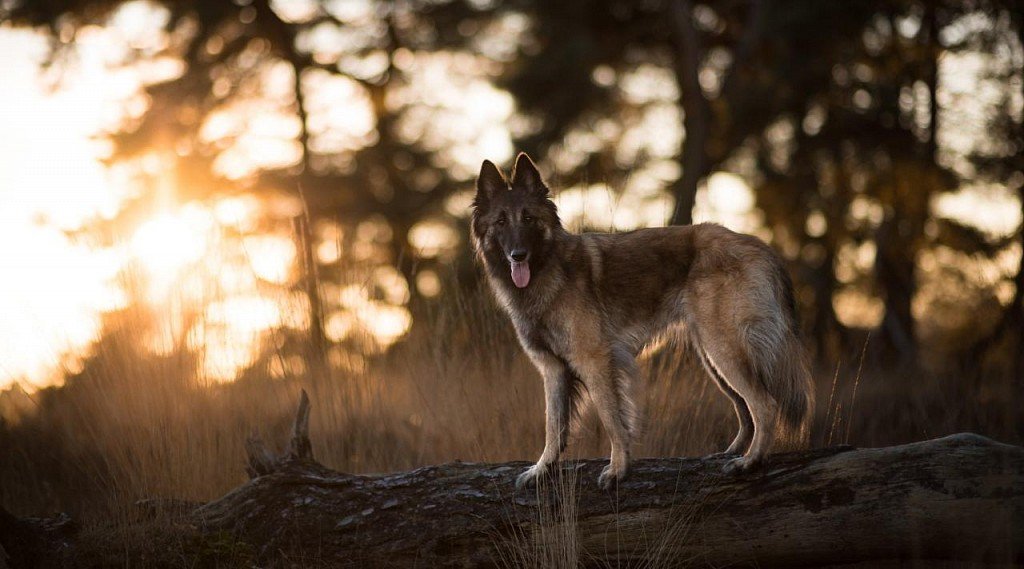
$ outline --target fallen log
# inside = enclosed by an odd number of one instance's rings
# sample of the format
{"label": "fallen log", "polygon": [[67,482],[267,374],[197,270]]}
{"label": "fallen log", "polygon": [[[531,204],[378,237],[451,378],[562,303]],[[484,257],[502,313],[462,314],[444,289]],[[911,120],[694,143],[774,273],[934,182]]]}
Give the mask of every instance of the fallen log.
{"label": "fallen log", "polygon": [[27,518],[19,519],[0,507],[0,569],[17,569],[41,567],[63,567],[68,566],[67,560],[72,549],[78,526],[65,513],[53,518]]}
{"label": "fallen log", "polygon": [[287,452],[277,458],[254,439],[249,446],[250,482],[193,512],[192,519],[201,533],[232,536],[251,547],[261,564],[298,567],[314,565],[362,567],[621,566],[651,563],[657,565],[791,567],[908,560],[957,561],[999,564],[1024,563],[1024,449],[968,433],[894,447],[861,449],[843,447],[774,455],[763,469],[743,475],[723,475],[724,459],[672,458],[637,460],[627,480],[608,493],[595,485],[603,460],[571,461],[536,488],[515,491],[514,479],[529,463],[479,464],[459,462],[388,475],[358,476],[333,471],[314,461],[308,437],[309,400],[303,395]]}

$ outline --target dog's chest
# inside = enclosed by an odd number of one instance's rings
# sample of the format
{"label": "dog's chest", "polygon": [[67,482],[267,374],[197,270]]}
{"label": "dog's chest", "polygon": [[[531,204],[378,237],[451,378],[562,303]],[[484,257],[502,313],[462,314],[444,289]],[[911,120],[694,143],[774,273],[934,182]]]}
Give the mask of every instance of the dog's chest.
{"label": "dog's chest", "polygon": [[571,330],[566,322],[552,321],[545,319],[531,319],[523,318],[515,322],[515,327],[521,343],[528,350],[552,353],[561,357],[568,353],[571,349],[573,339]]}

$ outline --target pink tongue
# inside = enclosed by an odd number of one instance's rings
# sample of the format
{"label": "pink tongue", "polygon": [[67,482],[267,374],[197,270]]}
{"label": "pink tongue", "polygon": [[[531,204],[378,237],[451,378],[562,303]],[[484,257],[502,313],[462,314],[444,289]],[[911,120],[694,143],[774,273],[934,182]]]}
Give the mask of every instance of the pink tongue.
{"label": "pink tongue", "polygon": [[530,271],[528,262],[517,262],[513,261],[511,264],[511,274],[514,284],[519,288],[523,288],[528,285],[530,278]]}

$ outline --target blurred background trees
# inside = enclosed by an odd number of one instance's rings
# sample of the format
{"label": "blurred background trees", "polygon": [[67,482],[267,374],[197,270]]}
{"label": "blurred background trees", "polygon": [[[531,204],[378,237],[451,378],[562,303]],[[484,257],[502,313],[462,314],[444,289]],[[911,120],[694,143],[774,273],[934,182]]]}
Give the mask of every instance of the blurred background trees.
{"label": "blurred background trees", "polygon": [[[12,25],[44,30],[51,38],[50,66],[58,69],[74,60],[78,37],[98,26],[124,30],[128,47],[118,64],[138,71],[142,88],[110,138],[109,163],[134,166],[141,188],[108,224],[126,227],[163,206],[230,195],[259,197],[262,225],[295,226],[299,277],[287,284],[307,294],[308,330],[317,354],[340,336],[324,332],[333,313],[346,309],[335,300],[342,272],[363,263],[378,281],[368,297],[417,311],[424,294],[437,298],[444,264],[469,256],[462,232],[464,193],[481,158],[508,159],[514,148],[529,151],[548,168],[552,183],[584,192],[600,183],[631,219],[579,221],[602,229],[692,221],[698,193],[716,171],[738,174],[753,190],[760,234],[785,253],[797,275],[809,337],[823,361],[830,361],[858,342],[850,329],[875,329],[870,351],[883,363],[918,364],[922,341],[958,334],[985,353],[1004,337],[1021,338],[1021,303],[1018,241],[979,222],[943,212],[943,195],[1021,191],[1021,6],[1015,2],[639,2],[334,2],[253,0],[230,2],[6,2],[0,17]],[[994,263],[998,274],[970,293],[949,283]],[[473,277],[464,264],[456,283]]]}
{"label": "blurred background trees", "polygon": [[[280,412],[285,429],[295,383],[311,384],[320,427],[337,431],[318,452],[343,469],[367,472],[459,457],[480,460],[532,456],[539,396],[505,323],[480,287],[466,235],[473,180],[483,158],[507,164],[519,149],[530,153],[545,172],[568,228],[620,232],[639,227],[711,221],[759,236],[781,252],[793,273],[805,337],[820,378],[819,442],[888,443],[969,428],[1013,442],[1024,436],[1024,135],[1024,3],[1012,0],[945,1],[601,0],[208,0],[58,1],[0,0],[0,47],[28,40],[45,42],[39,74],[56,93],[72,80],[119,85],[116,98],[80,101],[74,112],[105,117],[96,136],[109,185],[70,187],[37,215],[79,246],[56,259],[13,237],[31,263],[52,264],[55,297],[73,289],[111,297],[97,322],[81,321],[55,301],[55,318],[78,338],[50,379],[19,370],[14,347],[0,368],[0,387],[16,380],[55,387],[35,394],[16,385],[0,395],[0,418],[20,428],[0,428],[0,455],[19,458],[0,467],[0,483],[33,504],[79,500],[76,480],[125,481],[130,493],[209,494],[234,482],[221,465],[239,451],[249,428]],[[709,453],[730,433],[729,410],[700,381],[681,399],[666,378],[697,371],[671,343],[649,359],[651,414],[674,418],[648,434],[645,453]],[[94,252],[112,260],[114,282],[97,285],[62,281],[65,267]],[[57,226],[56,202],[89,192],[108,196],[112,207]],[[35,323],[10,317],[0,328],[10,338],[30,335]],[[29,190],[0,186],[0,215]],[[61,166],[61,156],[44,156],[30,177]],[[56,141],[61,133],[39,131],[39,141]],[[0,491],[0,503],[22,499]]]}
{"label": "blurred background trees", "polygon": [[[360,1],[260,0],[226,2],[13,2],[0,6],[5,24],[40,30],[51,39],[50,71],[73,65],[80,38],[99,27],[120,32],[126,48],[114,65],[135,70],[141,86],[110,133],[109,164],[129,171],[138,188],[116,216],[88,227],[114,242],[169,204],[206,203],[232,195],[258,200],[259,221],[246,231],[259,233],[274,228],[293,237],[295,253],[289,276],[270,283],[293,291],[306,318],[295,328],[312,356],[327,354],[353,324],[350,282],[361,281],[367,320],[389,320],[388,344],[399,339],[447,288],[473,282],[464,235],[466,191],[481,158],[508,159],[516,148],[526,150],[545,165],[573,226],[605,230],[718,218],[697,206],[699,193],[714,194],[713,175],[728,172],[751,193],[746,226],[774,244],[792,264],[809,340],[825,364],[858,349],[869,330],[872,362],[918,367],[923,350],[956,361],[1003,349],[1022,371],[1021,214],[1011,214],[1015,227],[989,225],[984,208],[1019,207],[1022,178],[1022,31],[1020,2],[775,2],[768,0],[697,2]],[[614,214],[593,216],[595,199]]]}

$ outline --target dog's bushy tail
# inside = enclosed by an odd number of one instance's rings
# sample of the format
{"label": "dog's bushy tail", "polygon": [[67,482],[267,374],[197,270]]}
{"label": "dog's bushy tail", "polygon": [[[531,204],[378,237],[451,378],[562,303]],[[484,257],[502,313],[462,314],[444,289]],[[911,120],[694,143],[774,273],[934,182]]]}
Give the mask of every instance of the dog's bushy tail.
{"label": "dog's bushy tail", "polygon": [[814,405],[814,388],[805,351],[798,338],[792,333],[787,335],[786,342],[777,358],[776,367],[777,399],[781,412],[781,423],[778,438],[779,442],[798,449],[808,448]]}
{"label": "dog's bushy tail", "polygon": [[775,300],[781,304],[781,309],[768,318],[762,319],[745,328],[746,342],[754,370],[761,383],[778,405],[779,419],[775,429],[779,448],[806,448],[809,444],[814,405],[814,388],[806,353],[799,339],[799,329],[796,317],[791,283],[783,269],[776,291],[780,293],[781,298]]}
{"label": "dog's bushy tail", "polygon": [[812,380],[803,346],[791,330],[784,330],[770,349],[748,335],[748,344],[758,378],[778,406],[779,414],[775,438],[779,448],[806,448],[810,440],[810,427],[814,402],[814,394]]}

